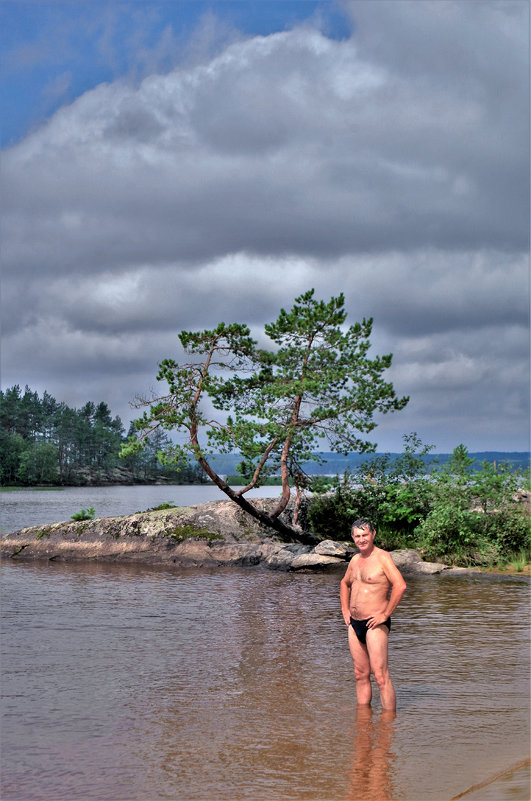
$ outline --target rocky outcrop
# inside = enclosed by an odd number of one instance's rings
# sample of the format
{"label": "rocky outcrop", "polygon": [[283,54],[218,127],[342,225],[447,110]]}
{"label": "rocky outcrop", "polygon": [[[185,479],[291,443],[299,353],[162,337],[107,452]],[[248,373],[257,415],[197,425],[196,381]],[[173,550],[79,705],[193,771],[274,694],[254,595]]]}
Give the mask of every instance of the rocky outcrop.
{"label": "rocky outcrop", "polygon": [[[251,566],[261,565],[267,569],[290,571],[345,569],[346,563],[356,553],[352,543],[323,540],[312,546],[296,542],[285,543],[230,501],[216,501],[193,506],[149,511],[121,517],[66,522],[23,529],[0,539],[0,556],[13,559],[39,559],[68,561],[83,559],[132,562],[190,567]],[[393,559],[403,573],[436,573],[446,569],[446,565],[423,562],[417,551],[393,551]],[[266,511],[275,499],[254,500]]]}
{"label": "rocky outcrop", "polygon": [[412,572],[417,574],[421,573],[426,574],[436,574],[448,569],[446,565],[442,563],[424,562],[421,556],[416,550],[408,549],[392,552],[393,561],[403,574],[407,574]]}

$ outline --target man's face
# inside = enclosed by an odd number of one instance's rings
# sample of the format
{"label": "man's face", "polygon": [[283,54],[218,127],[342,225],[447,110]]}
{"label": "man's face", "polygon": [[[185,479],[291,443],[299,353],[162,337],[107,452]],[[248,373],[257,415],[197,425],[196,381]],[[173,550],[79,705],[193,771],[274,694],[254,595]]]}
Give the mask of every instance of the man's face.
{"label": "man's face", "polygon": [[375,536],[375,533],[371,531],[368,526],[363,528],[354,528],[352,531],[352,538],[355,544],[361,553],[363,553],[372,548]]}

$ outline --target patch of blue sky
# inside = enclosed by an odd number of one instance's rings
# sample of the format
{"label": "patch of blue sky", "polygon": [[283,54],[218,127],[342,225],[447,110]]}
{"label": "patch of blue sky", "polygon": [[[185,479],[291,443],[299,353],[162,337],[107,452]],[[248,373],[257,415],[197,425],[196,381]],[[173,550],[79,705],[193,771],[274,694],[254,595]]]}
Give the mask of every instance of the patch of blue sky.
{"label": "patch of blue sky", "polygon": [[0,0],[1,58],[0,66],[1,142],[3,147],[13,144],[38,127],[61,106],[72,102],[83,93],[101,83],[123,78],[139,78],[152,72],[166,72],[178,63],[180,51],[184,52],[190,39],[207,19],[216,20],[222,28],[250,36],[265,35],[290,29],[305,22],[315,25],[328,37],[340,40],[350,35],[351,27],[337,0],[170,0],[146,4],[144,0],[127,0],[120,2],[69,0]]}

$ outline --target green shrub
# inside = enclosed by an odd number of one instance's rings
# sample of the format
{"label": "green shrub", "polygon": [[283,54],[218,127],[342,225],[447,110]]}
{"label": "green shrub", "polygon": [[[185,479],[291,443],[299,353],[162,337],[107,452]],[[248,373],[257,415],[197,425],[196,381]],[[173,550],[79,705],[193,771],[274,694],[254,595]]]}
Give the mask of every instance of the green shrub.
{"label": "green shrub", "polygon": [[417,548],[417,541],[412,530],[408,528],[400,528],[395,525],[391,527],[384,523],[380,523],[377,529],[377,542],[378,546],[388,551],[404,549]]}
{"label": "green shrub", "polygon": [[309,503],[307,514],[309,523],[313,532],[321,534],[330,539],[345,539],[349,537],[352,523],[356,518],[354,510],[355,504],[355,493],[350,484],[350,475],[347,471],[341,480],[334,479],[334,489],[329,493],[320,494],[316,493]]}
{"label": "green shrub", "polygon": [[432,475],[432,509],[415,529],[415,535],[427,556],[451,559],[458,562],[483,564],[487,561],[503,559],[509,554],[530,548],[529,517],[527,511],[513,501],[513,495],[521,479],[519,471],[511,471],[507,464],[498,465],[482,462],[480,471],[471,469],[474,459],[469,456],[466,447],[460,444],[454,451],[448,464]]}
{"label": "green shrub", "polygon": [[473,555],[485,549],[486,540],[480,514],[458,506],[447,505],[442,503],[435,506],[417,528],[414,533],[416,539],[425,556],[429,559],[446,558],[451,561],[463,561],[467,563],[476,561]]}
{"label": "green shrub", "polygon": [[95,514],[95,510],[92,506],[87,509],[82,509],[78,512],[72,515],[71,518],[72,520],[77,521],[90,520],[94,518]]}
{"label": "green shrub", "polygon": [[[353,473],[346,471],[342,478],[336,478],[330,491],[325,495],[318,495],[311,500],[308,516],[313,531],[337,539],[340,535],[348,536],[352,522],[361,517],[371,519],[378,531],[378,542],[383,548],[411,547],[413,533],[417,525],[428,514],[433,500],[432,483],[425,477],[426,467],[423,458],[432,448],[423,444],[414,432],[404,436],[404,452],[393,460],[389,454],[370,458]],[[322,488],[316,483],[317,490]]]}
{"label": "green shrub", "polygon": [[362,465],[355,473],[336,478],[331,489],[316,483],[317,491],[310,503],[308,517],[313,531],[334,539],[347,538],[355,518],[368,517],[377,528],[379,546],[389,550],[412,547],[420,549],[427,558],[467,564],[494,564],[515,554],[531,552],[530,516],[525,509],[513,500],[515,491],[524,481],[521,471],[511,471],[508,465],[483,462],[479,471],[472,467],[474,460],[463,445],[456,446],[449,462],[427,475],[423,457],[430,448],[423,445],[414,433],[405,437],[404,453],[393,460],[388,455],[376,457]]}
{"label": "green shrub", "polygon": [[528,513],[524,508],[514,505],[513,509],[497,514],[493,522],[493,527],[495,531],[497,545],[502,554],[509,552],[511,553],[518,552],[531,552],[531,519]]}
{"label": "green shrub", "polygon": [[515,553],[531,553],[530,518],[525,509],[514,506],[496,512],[488,513],[439,503],[416,529],[415,536],[421,549],[428,558],[445,558],[451,561],[478,564],[483,564],[507,560]]}

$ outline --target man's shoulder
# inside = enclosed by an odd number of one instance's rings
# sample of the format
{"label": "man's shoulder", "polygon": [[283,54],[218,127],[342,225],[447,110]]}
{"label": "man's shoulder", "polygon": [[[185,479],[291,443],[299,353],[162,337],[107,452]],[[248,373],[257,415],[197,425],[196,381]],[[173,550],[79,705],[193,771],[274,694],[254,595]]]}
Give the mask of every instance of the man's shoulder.
{"label": "man's shoulder", "polygon": [[386,574],[389,580],[392,581],[391,575],[401,574],[396,566],[390,553],[382,549],[378,549],[378,555],[379,563],[382,568]]}
{"label": "man's shoulder", "polygon": [[392,563],[392,558],[389,552],[376,546],[375,545],[374,551],[379,561],[383,562],[387,562],[391,561]]}
{"label": "man's shoulder", "polygon": [[347,575],[351,574],[355,569],[356,564],[359,558],[359,554],[355,554],[350,560],[347,567]]}

